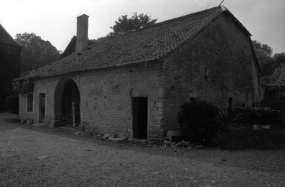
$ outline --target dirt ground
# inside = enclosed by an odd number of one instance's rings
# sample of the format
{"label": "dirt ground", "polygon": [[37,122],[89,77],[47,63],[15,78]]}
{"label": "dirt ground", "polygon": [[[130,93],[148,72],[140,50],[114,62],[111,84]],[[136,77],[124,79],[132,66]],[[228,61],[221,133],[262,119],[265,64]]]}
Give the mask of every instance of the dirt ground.
{"label": "dirt ground", "polygon": [[75,135],[73,131],[68,131],[56,128],[42,127],[36,127],[32,125],[13,123],[10,120],[16,116],[9,114],[0,114],[0,187],[5,186],[9,187],[18,186],[111,186],[198,186],[206,187],[219,186],[285,186],[285,150],[256,150],[228,151],[216,149],[200,148],[178,148],[157,146],[149,147],[129,142],[112,142],[95,137],[87,137],[79,135]]}

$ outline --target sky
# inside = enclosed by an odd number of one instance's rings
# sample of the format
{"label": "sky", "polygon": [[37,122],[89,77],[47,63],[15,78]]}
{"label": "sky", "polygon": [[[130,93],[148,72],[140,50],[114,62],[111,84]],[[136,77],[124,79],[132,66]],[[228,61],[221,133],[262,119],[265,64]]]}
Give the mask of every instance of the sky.
{"label": "sky", "polygon": [[[147,14],[160,22],[200,11],[219,5],[223,0],[0,0],[0,23],[14,39],[17,33],[32,32],[39,36],[44,40],[48,40],[59,50],[64,50],[74,35],[76,35],[76,17],[85,14],[89,16],[89,39],[96,39],[100,37],[105,36],[112,31],[110,28],[121,15],[128,15],[130,18],[134,12]],[[252,39],[267,44],[273,48],[273,53],[278,53],[285,52],[285,10],[285,0],[224,0],[223,4],[247,29],[252,35]]]}

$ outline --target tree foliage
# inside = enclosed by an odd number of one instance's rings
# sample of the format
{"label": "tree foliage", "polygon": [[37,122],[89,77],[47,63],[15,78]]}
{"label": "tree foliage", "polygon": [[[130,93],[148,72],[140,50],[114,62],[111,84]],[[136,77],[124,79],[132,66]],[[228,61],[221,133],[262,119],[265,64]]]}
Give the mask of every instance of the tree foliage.
{"label": "tree foliage", "polygon": [[270,58],[272,56],[273,50],[270,46],[266,44],[262,44],[261,42],[254,40],[252,42],[257,56],[258,60],[261,60],[260,64],[261,63],[263,63],[262,59],[263,60],[267,58]]}
{"label": "tree foliage", "polygon": [[278,66],[272,57],[273,50],[270,46],[266,44],[262,44],[261,42],[255,40],[253,41],[252,41],[254,48],[258,60],[259,66],[260,64],[262,76],[266,76],[271,75],[274,71],[277,66],[278,68]]}
{"label": "tree foliage", "polygon": [[[261,78],[261,83],[264,84],[272,84],[285,85],[285,53],[278,53],[274,54],[271,60],[273,62],[270,64],[263,64],[263,68],[268,68],[269,70],[269,66],[272,70],[273,68],[273,73],[272,71],[270,75],[270,73],[265,75]],[[272,65],[274,62],[275,66]]]}
{"label": "tree foliage", "polygon": [[109,28],[113,29],[113,32],[111,32],[107,35],[110,36],[123,35],[130,32],[139,30],[140,29],[150,26],[156,23],[157,19],[151,19],[151,16],[149,16],[146,14],[140,14],[134,13],[132,17],[130,18],[129,19],[127,15],[123,15],[117,19],[119,20],[117,21],[116,21],[114,26],[113,26]]}
{"label": "tree foliage", "polygon": [[276,68],[275,69],[273,73],[269,78],[271,78],[271,82],[270,83],[272,84],[285,85],[285,53],[278,53],[276,54],[275,54],[273,58],[276,63],[277,65],[278,63],[278,67]]}
{"label": "tree foliage", "polygon": [[51,63],[55,61],[59,58],[59,52],[49,41],[45,41],[41,39],[41,37],[33,33],[25,33],[27,32],[20,34],[16,34],[16,36],[15,40],[20,44],[23,46],[22,55],[23,53],[22,65],[21,72],[24,73],[24,72],[34,70]]}

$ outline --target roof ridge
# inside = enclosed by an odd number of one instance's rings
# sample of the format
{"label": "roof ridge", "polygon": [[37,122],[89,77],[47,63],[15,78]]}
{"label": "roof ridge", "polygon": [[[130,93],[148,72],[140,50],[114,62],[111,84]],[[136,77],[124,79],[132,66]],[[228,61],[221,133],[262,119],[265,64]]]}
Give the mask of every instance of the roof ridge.
{"label": "roof ridge", "polygon": [[[179,45],[177,46],[169,52],[167,53],[162,57],[160,58],[164,58],[163,57],[168,55],[169,54],[174,52],[179,49],[187,43],[191,41],[199,32],[209,25],[210,21],[209,22],[204,24],[204,26],[202,23],[202,27],[195,32],[192,36],[188,38],[183,42]],[[221,13],[225,10],[220,6],[216,7],[214,7],[210,9],[206,9],[209,10],[214,9],[219,10],[216,8],[221,8],[222,12]],[[203,20],[204,22],[204,19],[208,18],[210,16],[214,13],[214,11],[204,17]],[[219,14],[220,16],[220,13],[211,19],[209,20],[211,20],[215,19]],[[202,11],[194,13],[194,14],[198,13],[205,12],[207,11],[205,10],[203,11]],[[182,17],[186,17],[192,15],[194,15],[192,14],[187,15]],[[198,21],[201,23],[203,21]],[[195,22],[197,21],[196,19]]]}
{"label": "roof ridge", "polygon": [[199,15],[200,14],[202,14],[206,12],[209,12],[215,9],[220,8],[222,7],[218,6],[216,7],[212,7],[212,8],[200,11],[198,11],[194,13],[187,14],[183,16],[181,16],[174,18],[162,21],[163,22],[159,22],[154,24],[140,29],[135,31],[132,31],[123,35],[116,36],[114,37],[119,37],[128,35],[130,34],[139,32],[145,30],[153,28],[160,26],[164,24],[168,24],[172,22],[174,22],[185,19],[186,18]]}
{"label": "roof ridge", "polygon": [[[209,9],[204,10],[195,12],[196,13],[192,13],[182,16],[167,20],[157,23],[154,24],[147,27],[142,28],[138,30],[129,32],[125,34],[121,35],[112,36],[110,37],[106,37],[98,41],[99,40],[96,40],[98,43],[108,41],[114,39],[119,39],[130,35],[136,33],[157,27],[158,27],[164,24],[168,24],[172,22],[176,23],[174,22],[181,20],[182,20],[189,17],[207,12],[209,12],[215,9],[221,8],[221,6],[217,6]],[[91,48],[95,43],[91,45],[90,44]]]}
{"label": "roof ridge", "polygon": [[12,38],[10,34],[6,31],[4,27],[0,24],[0,34],[1,32],[0,37],[0,43],[3,43],[16,46],[20,46],[21,48],[21,45]]}
{"label": "roof ridge", "polygon": [[27,78],[31,78],[52,76],[80,71],[84,71],[107,67],[112,67],[148,61],[158,60],[174,52],[184,45],[192,40],[200,31],[204,29],[215,19],[225,11],[219,7],[216,7],[190,14],[155,24],[153,26],[147,27],[138,31],[128,33],[124,35],[104,38],[96,42],[80,55],[73,53],[61,59],[21,77],[15,80],[19,80]]}
{"label": "roof ridge", "polygon": [[213,11],[211,10],[216,9],[220,7],[214,7],[212,8],[200,11],[194,12],[196,13],[192,13],[182,16],[181,16],[171,19],[166,20],[150,26],[148,27],[142,28],[142,30],[145,29],[152,27],[158,26],[172,22],[173,22],[177,21],[181,19],[181,20],[187,18],[191,16],[196,16],[203,13]]}

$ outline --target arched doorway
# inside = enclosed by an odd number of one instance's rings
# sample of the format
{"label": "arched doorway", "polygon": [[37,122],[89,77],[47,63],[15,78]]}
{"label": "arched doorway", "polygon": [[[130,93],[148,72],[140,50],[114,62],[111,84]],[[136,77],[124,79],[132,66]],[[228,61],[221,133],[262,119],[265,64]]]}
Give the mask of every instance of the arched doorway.
{"label": "arched doorway", "polygon": [[80,95],[79,90],[76,83],[73,79],[69,78],[65,78],[61,80],[60,80],[56,88],[55,93],[55,99],[54,103],[55,107],[54,113],[55,111],[55,126],[72,126],[76,127],[79,126],[80,122]]}

